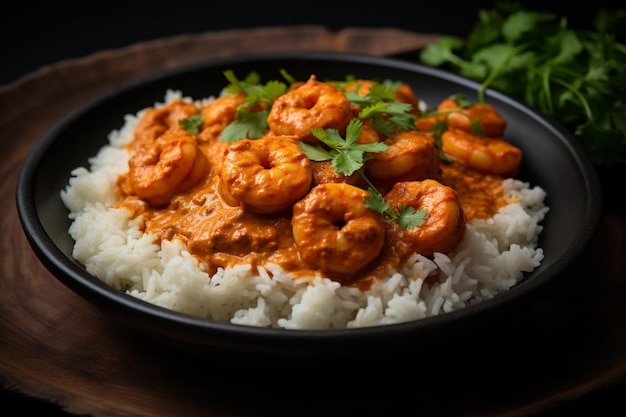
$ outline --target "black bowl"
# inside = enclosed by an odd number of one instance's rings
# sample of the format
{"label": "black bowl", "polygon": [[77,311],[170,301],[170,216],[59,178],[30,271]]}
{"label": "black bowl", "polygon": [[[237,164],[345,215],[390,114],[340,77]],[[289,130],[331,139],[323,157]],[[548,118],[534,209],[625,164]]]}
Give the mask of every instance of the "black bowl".
{"label": "black bowl", "polygon": [[72,256],[73,241],[68,232],[70,222],[59,194],[68,184],[71,171],[77,166],[88,166],[88,159],[107,143],[107,133],[122,126],[124,114],[131,114],[162,100],[166,89],[176,89],[191,97],[199,98],[218,94],[225,84],[224,71],[231,68],[240,78],[255,70],[265,80],[278,78],[280,69],[285,69],[297,79],[306,79],[313,71],[319,79],[343,79],[348,73],[362,78],[402,80],[413,86],[421,99],[433,106],[451,94],[462,93],[472,100],[477,100],[478,84],[448,72],[394,59],[331,53],[281,53],[270,55],[255,55],[216,60],[159,74],[103,95],[68,116],[50,130],[34,148],[23,166],[17,189],[17,205],[20,219],[29,242],[39,259],[62,283],[104,310],[118,321],[141,333],[183,348],[215,348],[272,353],[332,353],[358,350],[365,353],[386,347],[437,344],[470,329],[475,329],[525,308],[546,296],[550,290],[566,279],[567,273],[589,245],[599,225],[601,210],[601,188],[595,169],[573,137],[559,125],[515,100],[493,91],[488,91],[487,101],[496,106],[508,122],[506,138],[524,151],[524,157],[519,176],[523,180],[542,187],[547,193],[546,203],[550,208],[539,243],[546,255],[541,265],[514,287],[490,300],[449,313],[401,324],[342,330],[291,330],[260,328],[230,324],[192,317],[155,306],[119,292],[89,274]]}

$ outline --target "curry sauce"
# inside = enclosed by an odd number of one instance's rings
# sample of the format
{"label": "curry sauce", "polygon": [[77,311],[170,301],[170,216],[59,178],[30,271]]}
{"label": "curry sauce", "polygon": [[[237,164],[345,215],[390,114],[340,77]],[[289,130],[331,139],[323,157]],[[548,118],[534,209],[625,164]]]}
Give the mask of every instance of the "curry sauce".
{"label": "curry sauce", "polygon": [[[409,242],[433,242],[425,253],[451,251],[462,238],[467,221],[492,217],[507,202],[502,187],[503,176],[480,169],[455,156],[454,149],[446,160],[403,149],[381,165],[417,164],[400,177],[373,182],[396,211],[395,202],[425,210],[424,224],[413,229],[403,229],[395,222],[378,216],[372,221],[372,210],[362,208],[368,185],[357,175],[327,175],[328,164],[312,161],[294,163],[303,159],[294,149],[276,151],[290,154],[265,156],[248,146],[245,156],[234,153],[234,143],[219,141],[220,132],[235,118],[236,108],[242,102],[240,98],[221,108],[219,99],[201,109],[180,101],[149,110],[138,125],[134,140],[128,147],[131,170],[118,178],[120,199],[117,205],[129,211],[134,218],[142,216],[145,233],[152,235],[157,241],[178,239],[184,243],[203,269],[210,273],[238,264],[250,264],[255,267],[270,263],[276,264],[295,276],[325,276],[344,284],[366,289],[376,280],[408,258],[419,245]],[[329,125],[345,134],[346,120],[354,118],[358,111],[344,101],[345,95],[329,84],[319,82],[313,78],[281,96],[286,98],[269,117],[282,122],[274,133],[271,125],[258,144],[267,146],[277,139],[315,143],[303,123],[314,111],[314,106],[325,100],[325,107],[314,116],[316,125],[326,128],[324,116],[336,112]],[[305,188],[298,186],[284,196],[262,198],[290,202],[264,212],[262,201],[257,208],[246,203],[244,192],[251,192],[279,174],[279,181],[293,181],[301,173],[295,169],[305,170]],[[199,116],[202,123],[198,133],[192,134],[180,127],[179,120]],[[144,185],[136,177],[153,171],[159,169],[159,176],[154,189]],[[253,165],[256,177],[247,178],[246,190],[242,191],[239,183]],[[408,99],[406,84],[402,89],[402,100],[416,102],[414,93]],[[265,179],[259,180],[260,171],[278,170]],[[414,192],[414,184],[429,184],[429,188]],[[358,253],[372,251],[370,258],[357,259]],[[490,124],[498,116],[492,108],[489,117]],[[434,139],[423,146],[433,146],[432,155],[436,155]],[[225,173],[226,163],[232,163],[230,175]],[[427,126],[422,122],[419,132],[423,134]],[[253,159],[238,165],[243,157]],[[381,142],[391,138],[378,135]],[[423,169],[426,163],[436,168]],[[447,219],[456,223],[445,226]]]}

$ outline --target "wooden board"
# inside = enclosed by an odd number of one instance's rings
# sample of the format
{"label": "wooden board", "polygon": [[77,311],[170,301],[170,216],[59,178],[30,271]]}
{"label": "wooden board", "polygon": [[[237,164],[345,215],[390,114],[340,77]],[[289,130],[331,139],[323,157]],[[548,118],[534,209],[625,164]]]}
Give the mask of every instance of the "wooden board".
{"label": "wooden board", "polygon": [[174,350],[131,333],[58,282],[37,260],[21,229],[15,207],[15,187],[21,165],[38,139],[64,115],[101,93],[154,72],[215,58],[245,53],[299,50],[316,51],[342,51],[383,56],[419,49],[437,37],[433,34],[421,34],[390,28],[375,29],[349,28],[334,33],[318,25],[220,31],[161,39],[54,64],[30,74],[9,85],[0,87],[0,149],[4,158],[1,166],[0,245],[0,382],[4,388],[59,404],[70,413],[98,416],[271,415],[338,412],[388,415],[412,405],[424,415],[487,416],[521,416],[551,409],[593,391],[626,380],[626,277],[626,219],[624,212],[606,208],[597,238],[565,283],[538,304],[475,338],[458,340],[458,348],[444,354],[417,352],[407,357],[374,357],[352,362],[333,360],[318,365],[315,359],[241,357],[225,352],[209,352],[199,357]]}

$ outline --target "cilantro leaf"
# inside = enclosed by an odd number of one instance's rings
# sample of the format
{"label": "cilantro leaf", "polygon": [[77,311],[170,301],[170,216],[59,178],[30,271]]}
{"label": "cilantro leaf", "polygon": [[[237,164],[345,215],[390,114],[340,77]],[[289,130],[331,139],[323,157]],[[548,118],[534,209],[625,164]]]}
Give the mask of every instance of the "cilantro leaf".
{"label": "cilantro leaf", "polygon": [[398,224],[403,228],[408,229],[421,226],[425,221],[428,214],[427,210],[417,210],[411,206],[405,206],[400,208],[397,217]]}
{"label": "cilantro leaf", "polygon": [[268,112],[267,110],[263,110],[256,112],[250,112],[241,107],[236,110],[235,120],[225,127],[220,134],[220,140],[224,142],[232,142],[247,138],[254,139],[260,138],[268,128],[267,122]]}
{"label": "cilantro leaf", "polygon": [[454,64],[459,67],[463,66],[465,63],[464,59],[457,55],[455,51],[462,49],[463,45],[463,41],[459,37],[443,35],[434,42],[427,45],[421,52],[420,58],[423,63],[432,66],[439,66],[450,63]]}
{"label": "cilantro leaf", "polygon": [[384,198],[375,188],[370,186],[368,192],[370,196],[364,203],[366,207],[382,215],[383,219],[388,222],[397,222],[400,227],[405,229],[409,229],[421,226],[426,219],[428,211],[424,210],[417,210],[410,206],[403,206],[396,212]]}
{"label": "cilantro leaf", "polygon": [[194,115],[187,118],[181,119],[178,122],[179,124],[184,130],[193,135],[197,135],[199,132],[203,122],[203,119],[201,115]]}
{"label": "cilantro leaf", "polygon": [[[239,80],[232,70],[227,70],[223,72],[229,82],[224,91],[229,94],[245,94],[245,101],[237,108],[234,120],[224,128],[220,135],[220,140],[226,142],[232,142],[246,138],[257,139],[261,137],[268,128],[267,119],[271,107],[273,103],[277,98],[286,93],[288,85],[280,81],[274,80],[269,81],[265,84],[261,84],[259,74],[253,71],[248,74],[244,80]],[[289,75],[284,71],[280,72],[285,78]]]}
{"label": "cilantro leaf", "polygon": [[389,222],[391,221],[395,221],[395,213],[387,201],[383,197],[374,187],[370,186],[367,191],[371,196],[365,200],[364,205],[368,208],[382,215],[384,220]]}
{"label": "cilantro leaf", "polygon": [[329,149],[320,145],[314,145],[306,142],[298,141],[297,143],[307,156],[310,160],[317,161],[324,161],[333,159],[334,155],[332,149]]}
{"label": "cilantro leaf", "polygon": [[362,107],[357,117],[362,120],[371,119],[375,130],[384,136],[390,137],[397,131],[415,130],[415,115],[411,113],[412,107],[410,104],[401,102],[395,99],[394,91],[399,87],[400,82],[394,82],[390,80],[386,80],[382,83],[374,82],[366,95],[361,95],[354,91],[349,91],[344,93],[352,105]]}
{"label": "cilantro leaf", "polygon": [[[312,128],[311,133],[324,144],[330,148],[329,154],[331,157],[333,170],[340,174],[349,176],[358,170],[363,166],[365,160],[364,155],[367,152],[381,152],[387,149],[387,145],[381,142],[366,144],[361,144],[357,142],[362,130],[362,121],[358,119],[351,119],[346,129],[346,139],[342,138],[338,131],[334,129]],[[307,149],[302,147],[302,142],[298,142],[303,150],[307,153]]]}

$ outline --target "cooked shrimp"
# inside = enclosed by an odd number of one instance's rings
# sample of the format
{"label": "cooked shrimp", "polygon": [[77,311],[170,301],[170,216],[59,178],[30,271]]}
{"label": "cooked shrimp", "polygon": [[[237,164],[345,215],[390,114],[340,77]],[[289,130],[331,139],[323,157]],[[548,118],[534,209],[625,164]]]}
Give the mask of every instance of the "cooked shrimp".
{"label": "cooked shrimp", "polygon": [[343,182],[355,185],[359,184],[361,181],[361,177],[356,172],[349,176],[338,173],[333,169],[331,160],[327,160],[325,161],[312,161],[312,168],[313,180],[312,185],[315,185],[325,183],[336,183]]}
{"label": "cooked shrimp", "polygon": [[155,140],[166,132],[169,128],[177,127],[180,120],[199,114],[201,110],[192,103],[180,99],[172,101],[166,105],[159,107],[150,107],[141,117],[135,129],[135,137],[131,145],[133,147],[138,147],[145,143],[149,143]]}
{"label": "cooked shrimp", "polygon": [[487,137],[483,138],[468,132],[456,129],[445,131],[441,138],[442,152],[473,169],[483,173],[507,177],[511,177],[517,174],[522,158],[522,150],[501,138]]}
{"label": "cooked shrimp", "polygon": [[304,261],[309,264],[324,271],[330,271],[340,273],[353,273],[366,266],[378,256],[384,244],[384,227],[379,215],[365,206],[364,201],[370,196],[365,190],[345,183],[328,183],[315,186],[303,199],[293,205],[292,229],[295,242]]}
{"label": "cooked shrimp", "polygon": [[311,162],[297,144],[293,137],[277,136],[266,136],[256,140],[245,139],[232,143],[228,149],[221,170],[222,190],[225,200],[232,205],[234,201],[242,205],[244,209],[258,213],[273,213],[287,209],[296,201],[303,197],[309,190],[312,182],[312,173]]}
{"label": "cooked shrimp", "polygon": [[[415,114],[419,114],[419,102],[417,96],[411,86],[407,84],[400,84],[394,91],[394,97],[397,101],[412,105],[411,113]],[[357,79],[344,86],[344,90],[347,92],[356,90],[357,94],[364,96],[368,94],[375,82],[373,80],[363,79]]]}
{"label": "cooked shrimp", "polygon": [[242,93],[234,95],[226,95],[218,97],[202,109],[203,128],[199,135],[200,140],[217,140],[223,129],[235,119],[236,111],[239,106],[245,102],[245,95]]}
{"label": "cooked shrimp", "polygon": [[394,94],[397,100],[404,103],[410,104],[412,107],[411,113],[416,114],[416,115],[420,113],[419,102],[418,98],[413,89],[410,85],[406,84],[402,84],[395,90]]}
{"label": "cooked shrimp", "polygon": [[386,223],[389,239],[397,243],[400,256],[408,256],[414,253],[418,253],[424,256],[432,256],[435,252],[446,253],[452,251],[459,243],[463,237],[466,229],[465,217],[456,192],[453,188],[431,179],[420,181],[398,182],[384,197],[389,204],[396,209],[409,206],[417,210],[427,210],[426,219],[422,225],[407,229],[403,229],[396,222]]}
{"label": "cooked shrimp", "polygon": [[208,164],[204,155],[199,148],[193,136],[181,128],[172,128],[153,142],[144,144],[135,150],[129,160],[129,173],[128,177],[131,186],[136,195],[154,205],[163,205],[168,203],[173,195],[186,190],[197,184],[205,175]]}
{"label": "cooked shrimp", "polygon": [[343,133],[352,116],[350,103],[343,93],[330,84],[317,81],[313,74],[307,82],[281,96],[274,101],[267,120],[270,132],[275,135],[293,135],[299,140],[311,142],[316,142],[317,138],[312,135],[311,129],[317,127],[325,129],[335,129]]}
{"label": "cooked shrimp", "polygon": [[473,103],[468,107],[462,109],[460,105],[457,101],[450,99],[445,99],[438,107],[439,110],[453,110],[460,109],[460,112],[452,112],[448,114],[447,121],[449,127],[460,129],[470,132],[471,120],[478,120],[484,132],[485,136],[490,137],[502,137],[506,126],[506,121],[492,105],[485,103]]}
{"label": "cooked shrimp", "polygon": [[438,179],[442,176],[438,157],[433,138],[430,134],[417,131],[402,131],[384,141],[389,147],[383,152],[372,154],[365,164],[365,172],[368,178],[384,189],[396,182],[412,180],[421,180],[429,178]]}
{"label": "cooked shrimp", "polygon": [[358,143],[369,144],[379,142],[381,138],[380,134],[376,130],[373,126],[371,119],[367,119],[362,121],[362,127],[361,134],[358,139]]}
{"label": "cooked shrimp", "polygon": [[436,109],[443,112],[443,113],[416,120],[416,126],[423,131],[429,131],[436,120],[445,120],[449,128],[453,128],[471,132],[472,123],[479,122],[486,137],[502,137],[506,126],[506,121],[492,105],[485,103],[474,103],[467,107],[462,108],[458,101],[449,98],[442,101]]}

